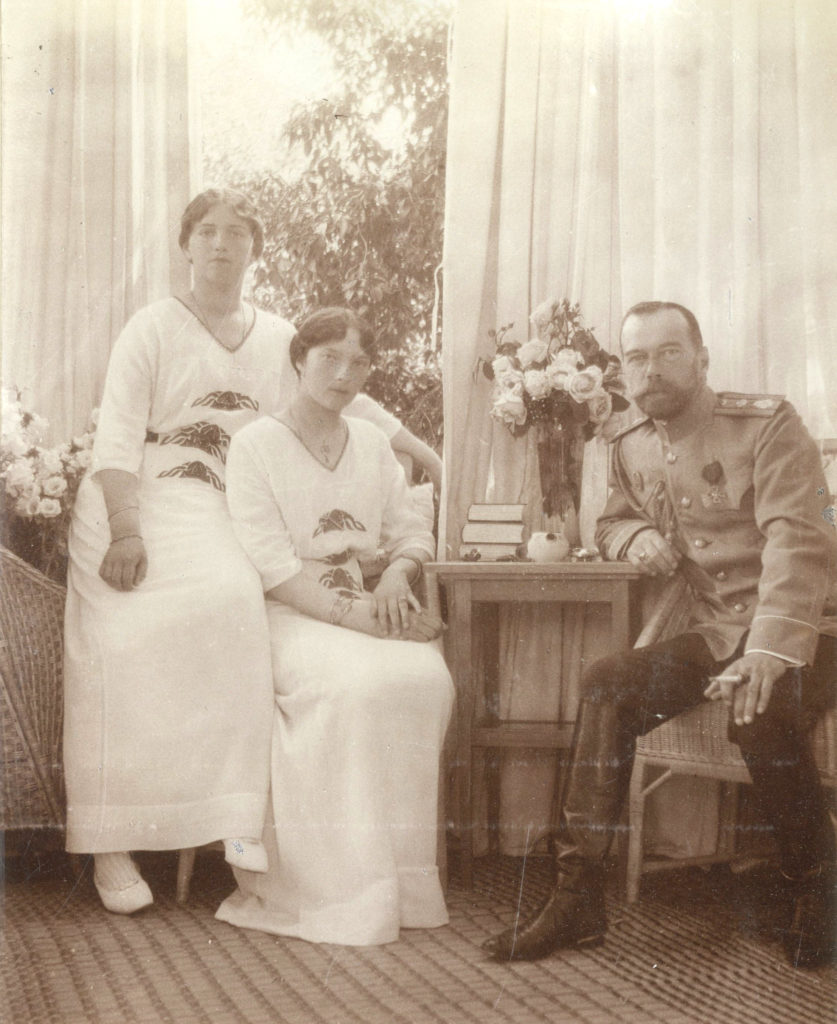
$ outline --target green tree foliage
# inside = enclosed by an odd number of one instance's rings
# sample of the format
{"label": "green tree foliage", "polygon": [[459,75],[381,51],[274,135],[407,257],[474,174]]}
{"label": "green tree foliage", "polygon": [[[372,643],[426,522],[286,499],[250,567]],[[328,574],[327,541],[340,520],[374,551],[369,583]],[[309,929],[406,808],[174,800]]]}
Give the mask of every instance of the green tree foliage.
{"label": "green tree foliage", "polygon": [[328,96],[296,108],[284,130],[289,156],[281,167],[237,169],[221,158],[210,163],[211,177],[237,185],[252,197],[266,220],[266,248],[254,274],[258,302],[296,321],[316,307],[333,304],[350,306],[373,322],[379,341],[379,358],[367,390],[415,432],[437,447],[441,437],[440,322],[435,322],[437,269],[441,263],[447,99],[447,56],[451,0],[250,0],[248,11],[267,30],[316,33],[331,48],[337,83]]}

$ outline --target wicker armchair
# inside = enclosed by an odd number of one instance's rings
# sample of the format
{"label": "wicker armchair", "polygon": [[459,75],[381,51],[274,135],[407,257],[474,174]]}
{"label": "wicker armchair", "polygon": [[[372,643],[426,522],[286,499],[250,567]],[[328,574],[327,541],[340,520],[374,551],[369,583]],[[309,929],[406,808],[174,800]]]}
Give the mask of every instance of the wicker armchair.
{"label": "wicker armchair", "polygon": [[5,829],[63,829],[65,821],[61,748],[63,713],[63,625],[65,589],[4,548],[0,547],[0,690],[2,696],[2,783],[0,787],[0,828]]}
{"label": "wicker armchair", "polygon": [[[728,706],[722,702],[706,702],[660,725],[638,740],[630,788],[626,896],[629,904],[637,899],[642,872],[734,860],[737,783],[750,783],[750,776],[737,746],[727,739]],[[675,774],[698,776],[719,780],[726,786],[716,851],[710,855],[674,859],[662,858],[644,859],[643,840],[643,824],[646,797]],[[812,734],[813,751],[824,785],[837,787],[837,711],[831,709],[818,722]]]}

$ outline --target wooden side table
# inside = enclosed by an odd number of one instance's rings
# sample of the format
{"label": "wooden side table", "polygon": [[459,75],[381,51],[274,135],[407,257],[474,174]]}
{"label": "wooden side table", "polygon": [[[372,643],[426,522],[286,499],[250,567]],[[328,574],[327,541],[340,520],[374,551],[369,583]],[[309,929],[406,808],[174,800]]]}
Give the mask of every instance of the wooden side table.
{"label": "wooden side table", "polygon": [[[632,587],[643,575],[626,563],[449,562],[425,564],[429,602],[438,601],[439,585],[446,589],[449,626],[447,654],[456,689],[456,717],[452,763],[454,782],[454,826],[459,836],[463,885],[470,889],[473,883],[474,790],[472,776],[475,750],[494,751],[505,748],[566,749],[570,747],[574,722],[500,721],[498,711],[499,605],[511,603],[558,603],[578,606],[582,615],[585,604],[594,603],[609,606],[610,637],[601,654],[629,648],[638,624],[638,601],[632,601]],[[499,786],[497,777],[489,787],[489,823],[499,810]],[[486,714],[477,716],[478,694],[483,692]],[[573,672],[580,673],[580,651]],[[560,677],[560,665],[555,666],[556,677]]]}

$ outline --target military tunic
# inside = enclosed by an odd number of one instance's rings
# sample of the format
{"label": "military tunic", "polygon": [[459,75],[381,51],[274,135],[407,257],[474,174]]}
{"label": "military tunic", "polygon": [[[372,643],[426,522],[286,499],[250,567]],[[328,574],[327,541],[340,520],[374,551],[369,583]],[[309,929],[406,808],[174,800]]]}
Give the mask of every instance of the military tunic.
{"label": "military tunic", "polygon": [[702,634],[716,660],[730,658],[747,631],[746,650],[766,652],[798,664],[812,663],[820,633],[837,636],[837,618],[829,601],[837,576],[837,536],[818,449],[791,405],[778,396],[715,393],[706,386],[688,411],[669,423],[649,418],[640,419],[613,438],[612,491],[597,527],[596,542],[607,560],[622,559],[635,536],[644,529],[655,528],[682,554],[681,570],[697,585],[688,631]]}

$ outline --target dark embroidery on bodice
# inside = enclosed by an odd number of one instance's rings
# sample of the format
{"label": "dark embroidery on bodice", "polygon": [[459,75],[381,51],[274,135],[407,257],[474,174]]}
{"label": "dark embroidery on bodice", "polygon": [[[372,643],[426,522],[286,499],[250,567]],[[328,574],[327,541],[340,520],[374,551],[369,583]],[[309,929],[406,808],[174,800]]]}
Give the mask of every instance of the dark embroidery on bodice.
{"label": "dark embroidery on bodice", "polygon": [[352,557],[351,553],[348,549],[341,552],[337,552],[325,557],[321,560],[332,566],[337,566],[345,564]]}
{"label": "dark embroidery on bodice", "polygon": [[340,595],[346,597],[353,597],[362,594],[362,588],[350,573],[340,567],[331,569],[322,575],[319,579],[320,584],[327,588],[337,590]]}
{"label": "dark embroidery on bodice", "polygon": [[366,527],[349,513],[339,509],[334,509],[327,513],[320,516],[318,525],[312,536],[314,537],[327,532],[337,531],[346,529],[366,532]]}
{"label": "dark embroidery on bodice", "polygon": [[174,467],[158,474],[159,477],[178,477],[196,479],[210,484],[217,490],[224,492],[225,487],[219,476],[201,461],[192,461]]}
{"label": "dark embroidery on bodice", "polygon": [[231,391],[215,391],[195,400],[192,404],[193,407],[203,406],[228,411],[247,409],[257,411],[259,407],[258,402],[246,395]]}
{"label": "dark embroidery on bodice", "polygon": [[217,424],[201,421],[186,426],[159,436],[159,445],[172,444],[197,448],[225,462],[230,442],[230,435]]}

